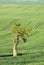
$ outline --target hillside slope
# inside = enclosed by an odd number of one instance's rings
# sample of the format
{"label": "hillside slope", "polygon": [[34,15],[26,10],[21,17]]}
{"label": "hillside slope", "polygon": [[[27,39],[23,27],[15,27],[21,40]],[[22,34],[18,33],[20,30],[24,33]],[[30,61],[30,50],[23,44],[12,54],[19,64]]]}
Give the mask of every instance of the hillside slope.
{"label": "hillside slope", "polygon": [[[44,5],[0,5],[0,65],[44,65]],[[21,55],[14,58],[12,56],[13,45],[13,41],[14,35],[10,32],[12,27],[14,23],[15,22],[20,22],[21,24],[26,26],[27,24],[28,27],[33,29],[34,31],[34,33],[29,36],[27,42],[25,43],[24,44],[22,40],[21,40],[18,46],[18,53],[23,53]],[[36,33],[35,31],[36,29]]]}

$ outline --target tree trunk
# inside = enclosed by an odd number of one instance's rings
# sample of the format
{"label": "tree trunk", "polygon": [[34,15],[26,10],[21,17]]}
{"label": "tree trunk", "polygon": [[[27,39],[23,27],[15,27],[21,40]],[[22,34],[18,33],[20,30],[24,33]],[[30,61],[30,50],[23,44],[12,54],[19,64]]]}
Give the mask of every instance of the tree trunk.
{"label": "tree trunk", "polygon": [[17,56],[17,52],[16,49],[17,51],[16,46],[16,42],[14,40],[13,51],[13,56]]}
{"label": "tree trunk", "polygon": [[13,51],[13,56],[17,56],[17,46],[19,42],[19,34],[16,39],[15,41],[14,39]]}
{"label": "tree trunk", "polygon": [[13,56],[17,56],[17,47],[16,49],[17,45],[17,40],[14,40],[13,49]]}

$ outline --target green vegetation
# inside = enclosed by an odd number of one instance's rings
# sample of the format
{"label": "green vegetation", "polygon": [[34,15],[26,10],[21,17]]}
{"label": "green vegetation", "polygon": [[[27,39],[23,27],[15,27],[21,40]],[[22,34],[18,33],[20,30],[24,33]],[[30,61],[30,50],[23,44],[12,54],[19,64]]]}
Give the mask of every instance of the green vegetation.
{"label": "green vegetation", "polygon": [[[0,65],[44,65],[44,5],[0,5]],[[18,46],[18,56],[14,57],[12,56],[13,46],[13,40],[14,36],[15,35],[11,34],[11,29],[13,25],[15,22],[20,22],[21,24],[26,26],[26,24],[29,28],[33,28],[34,30],[33,29],[34,33],[31,33],[31,36],[30,34],[26,43],[23,43],[22,40],[20,42]],[[36,33],[35,31],[36,29]]]}

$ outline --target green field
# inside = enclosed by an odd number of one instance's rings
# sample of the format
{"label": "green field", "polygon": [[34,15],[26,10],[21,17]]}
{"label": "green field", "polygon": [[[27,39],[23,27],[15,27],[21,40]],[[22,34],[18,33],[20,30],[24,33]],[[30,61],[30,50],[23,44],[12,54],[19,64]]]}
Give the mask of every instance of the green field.
{"label": "green field", "polygon": [[[44,5],[0,5],[0,65],[44,65]],[[30,34],[26,43],[25,43],[21,40],[18,46],[18,55],[19,53],[21,54],[15,57],[12,56],[13,46],[13,41],[14,35],[10,33],[12,32],[10,32],[12,27],[14,23],[15,22],[19,22],[23,25],[27,25],[29,28],[33,28],[34,32],[32,33],[28,33]],[[35,31],[34,29],[35,27]]]}

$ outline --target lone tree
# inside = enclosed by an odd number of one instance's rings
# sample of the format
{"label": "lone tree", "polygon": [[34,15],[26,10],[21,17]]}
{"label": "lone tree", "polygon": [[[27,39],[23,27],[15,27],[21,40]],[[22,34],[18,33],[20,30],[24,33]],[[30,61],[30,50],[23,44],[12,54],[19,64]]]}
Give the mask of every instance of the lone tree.
{"label": "lone tree", "polygon": [[21,38],[25,43],[27,41],[27,37],[30,31],[31,33],[32,29],[27,28],[29,27],[24,26],[17,22],[13,25],[13,26],[12,30],[11,30],[13,34],[15,34],[16,37],[13,42],[13,56],[16,56],[17,54],[17,46]]}

